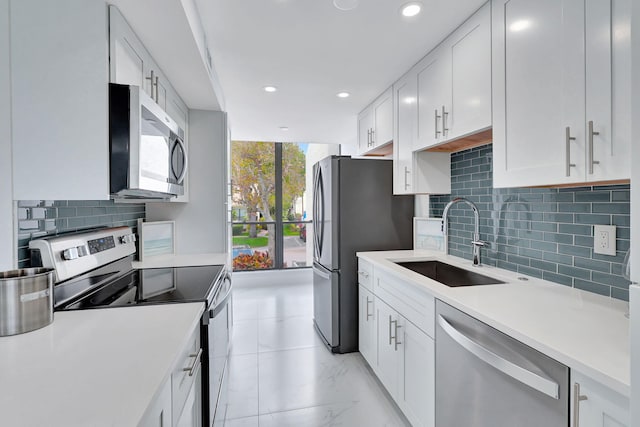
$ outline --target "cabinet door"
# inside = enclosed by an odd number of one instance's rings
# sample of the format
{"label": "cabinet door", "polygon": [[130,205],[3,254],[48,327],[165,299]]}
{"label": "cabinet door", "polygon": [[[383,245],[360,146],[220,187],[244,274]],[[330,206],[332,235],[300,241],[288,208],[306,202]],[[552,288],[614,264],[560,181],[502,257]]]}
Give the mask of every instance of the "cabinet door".
{"label": "cabinet door", "polygon": [[13,163],[13,200],[101,200],[109,198],[108,54],[108,15],[104,2],[76,0],[63,0],[52,2],[37,0],[11,1],[10,16],[10,30],[11,68],[11,93],[12,149],[10,153],[3,152],[4,156],[11,156]]}
{"label": "cabinet door", "polygon": [[361,112],[358,118],[358,153],[364,153],[371,149],[371,133],[373,129],[373,111],[371,107],[369,107],[362,112]]}
{"label": "cabinet door", "polygon": [[378,147],[392,141],[393,137],[393,93],[391,87],[381,95],[373,104],[374,124],[372,142],[372,147]]}
{"label": "cabinet door", "polygon": [[166,427],[172,425],[172,401],[171,382],[169,379],[162,387],[160,392],[154,401],[150,404],[138,425],[140,427]]}
{"label": "cabinet door", "polygon": [[490,14],[491,8],[490,3],[486,3],[483,7],[450,36],[447,42],[450,53],[451,63],[451,110],[445,118],[445,124],[448,129],[447,139],[454,139],[491,127],[491,18]]}
{"label": "cabinet door", "polygon": [[186,400],[182,413],[176,423],[176,427],[198,427],[202,426],[202,392],[201,394],[202,386],[202,372],[200,368],[198,368],[195,381],[193,383]]}
{"label": "cabinet door", "polygon": [[401,408],[413,426],[418,427],[433,427],[435,422],[435,353],[434,340],[410,322],[405,321],[402,344],[404,360],[403,386],[401,392]]}
{"label": "cabinet door", "polygon": [[145,92],[150,95],[150,83],[146,78],[145,72],[149,65],[150,58],[146,50],[117,8],[112,5],[109,8],[109,17],[110,31],[109,35],[110,49],[110,82],[119,84],[134,85],[144,88]]}
{"label": "cabinet door", "polygon": [[437,145],[445,140],[447,133],[443,127],[443,109],[446,113],[450,111],[450,78],[449,74],[450,60],[446,53],[445,49],[441,47],[435,50],[424,58],[417,66],[417,106],[418,110],[417,139],[414,150],[427,148]]}
{"label": "cabinet door", "polygon": [[586,0],[586,11],[585,45],[586,49],[586,125],[587,141],[586,176],[588,181],[598,181],[624,179],[630,179],[631,125],[632,121],[630,112],[631,100],[631,67],[630,60],[631,0]]}
{"label": "cabinet door", "polygon": [[394,194],[411,194],[415,192],[412,183],[414,181],[413,160],[413,146],[415,142],[416,135],[417,107],[417,78],[415,73],[411,72],[399,80],[393,87],[394,109],[394,155],[393,159],[394,165],[394,180],[393,182]]}
{"label": "cabinet door", "polygon": [[505,187],[583,182],[585,175],[584,89],[585,85],[584,59],[584,2],[580,0],[495,0],[492,7],[493,111],[494,187]]}
{"label": "cabinet door", "polygon": [[376,340],[376,312],[375,299],[372,293],[367,290],[363,286],[359,286],[359,350],[370,366],[375,368],[377,363]]}
{"label": "cabinet door", "polygon": [[401,381],[403,377],[404,367],[402,340],[402,331],[404,319],[394,310],[379,298],[376,298],[375,304],[376,308],[377,324],[377,350],[378,348],[377,374],[379,378],[393,398],[398,402],[402,385]]}
{"label": "cabinet door", "polygon": [[[572,384],[573,382],[571,401],[572,411],[572,420],[571,425],[578,427],[626,427],[631,425],[629,419],[629,399],[615,392],[585,376],[575,371],[572,371]],[[583,399],[578,401],[578,395]],[[576,422],[576,413],[578,417],[578,422]],[[575,405],[578,405],[577,410]]]}

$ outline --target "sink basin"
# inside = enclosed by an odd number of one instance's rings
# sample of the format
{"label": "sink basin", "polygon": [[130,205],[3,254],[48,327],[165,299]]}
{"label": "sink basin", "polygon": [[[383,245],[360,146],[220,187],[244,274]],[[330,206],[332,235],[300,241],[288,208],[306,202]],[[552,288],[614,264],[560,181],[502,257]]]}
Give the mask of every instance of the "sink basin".
{"label": "sink basin", "polygon": [[396,264],[451,287],[497,284],[501,284],[505,282],[480,274],[438,261],[416,261],[412,262],[396,262]]}

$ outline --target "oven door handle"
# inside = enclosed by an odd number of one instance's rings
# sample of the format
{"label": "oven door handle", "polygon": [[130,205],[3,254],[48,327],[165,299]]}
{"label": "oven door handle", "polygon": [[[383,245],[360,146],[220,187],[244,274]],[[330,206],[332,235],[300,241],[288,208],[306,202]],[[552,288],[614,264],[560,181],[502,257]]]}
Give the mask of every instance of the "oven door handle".
{"label": "oven door handle", "polygon": [[[223,310],[231,296],[232,292],[232,287],[229,283],[228,289],[224,297],[220,301],[216,301],[215,306],[209,310],[209,318],[214,318]],[[223,280],[231,282],[229,277],[228,277]]]}

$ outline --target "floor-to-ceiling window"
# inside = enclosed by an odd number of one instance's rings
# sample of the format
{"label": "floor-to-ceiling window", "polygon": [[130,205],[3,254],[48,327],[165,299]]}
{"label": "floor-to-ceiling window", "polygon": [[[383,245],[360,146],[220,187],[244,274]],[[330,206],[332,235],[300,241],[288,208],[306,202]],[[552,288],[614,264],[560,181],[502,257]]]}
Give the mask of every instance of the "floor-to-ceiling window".
{"label": "floor-to-ceiling window", "polygon": [[232,191],[233,203],[232,218],[233,258],[234,270],[284,269],[310,267],[312,258],[311,231],[311,219],[310,215],[312,198],[307,189],[313,162],[326,154],[335,154],[338,150],[337,146],[326,147],[315,144],[308,144],[232,141]]}

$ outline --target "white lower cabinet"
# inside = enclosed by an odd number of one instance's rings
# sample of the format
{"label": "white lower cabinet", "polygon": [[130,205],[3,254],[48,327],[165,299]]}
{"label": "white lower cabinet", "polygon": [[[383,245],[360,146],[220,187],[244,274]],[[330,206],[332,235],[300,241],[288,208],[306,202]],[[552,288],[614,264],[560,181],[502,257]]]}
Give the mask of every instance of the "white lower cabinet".
{"label": "white lower cabinet", "polygon": [[[371,267],[370,272],[373,283],[374,294],[360,284],[359,291],[359,350],[386,389],[412,425],[416,427],[433,427],[435,423],[435,348],[433,336],[433,312],[434,300],[431,295],[421,293],[417,296],[415,287],[382,273],[377,272]],[[370,265],[360,260],[360,265]],[[422,327],[415,326],[419,323]]]}
{"label": "white lower cabinet", "polygon": [[138,425],[140,427],[167,427],[172,425],[172,406],[171,385],[171,381],[167,380],[162,387],[160,392],[156,398],[147,409],[144,415]]}
{"label": "white lower cabinet", "polygon": [[377,365],[376,332],[376,315],[375,298],[371,292],[361,285],[359,287],[359,350],[362,355],[372,367]]}
{"label": "white lower cabinet", "polygon": [[403,370],[402,339],[398,337],[399,332],[404,326],[404,319],[393,309],[380,299],[376,297],[377,333],[377,351],[378,355],[377,368],[377,375],[387,390],[400,406],[399,398],[400,394]]}
{"label": "white lower cabinet", "polygon": [[626,427],[630,426],[629,399],[595,381],[590,378],[572,370],[571,376],[572,380],[571,413],[571,427]]}
{"label": "white lower cabinet", "polygon": [[198,324],[191,332],[188,342],[182,350],[157,396],[149,406],[138,425],[142,427],[202,427],[202,371],[201,361],[202,351],[200,343],[200,325]]}
{"label": "white lower cabinet", "polygon": [[403,356],[403,382],[400,394],[401,403],[400,405],[407,417],[414,426],[435,426],[435,340],[430,337],[410,322],[406,321],[404,325],[402,336]]}

